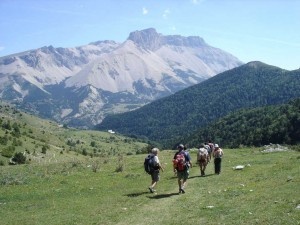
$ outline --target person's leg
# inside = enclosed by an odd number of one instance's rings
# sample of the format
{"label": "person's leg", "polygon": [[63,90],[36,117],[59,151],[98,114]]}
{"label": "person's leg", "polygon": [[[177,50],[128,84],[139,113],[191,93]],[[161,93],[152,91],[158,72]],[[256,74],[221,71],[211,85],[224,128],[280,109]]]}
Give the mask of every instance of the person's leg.
{"label": "person's leg", "polygon": [[182,183],[181,179],[178,178],[178,182],[179,194],[181,191],[181,187]]}
{"label": "person's leg", "polygon": [[153,180],[152,181],[151,186],[149,187],[154,188],[157,183],[157,181]]}
{"label": "person's leg", "polygon": [[221,172],[221,165],[222,159],[220,157],[219,162],[219,175]]}
{"label": "person's leg", "polygon": [[217,159],[214,159],[214,164],[215,174],[217,174]]}
{"label": "person's leg", "polygon": [[217,158],[216,161],[216,173],[219,174],[220,172],[220,158]]}
{"label": "person's leg", "polygon": [[204,162],[203,169],[203,176],[205,176],[205,172],[207,164],[207,162]]}
{"label": "person's leg", "polygon": [[181,188],[181,193],[185,193],[185,189],[187,180],[189,176],[189,170],[185,170],[187,171],[184,171],[183,176],[183,180]]}
{"label": "person's leg", "polygon": [[201,161],[199,162],[201,177],[203,174],[203,165]]}
{"label": "person's leg", "polygon": [[154,188],[159,180],[159,172],[153,172],[151,175],[152,181],[150,186],[149,189],[151,193],[155,192]]}

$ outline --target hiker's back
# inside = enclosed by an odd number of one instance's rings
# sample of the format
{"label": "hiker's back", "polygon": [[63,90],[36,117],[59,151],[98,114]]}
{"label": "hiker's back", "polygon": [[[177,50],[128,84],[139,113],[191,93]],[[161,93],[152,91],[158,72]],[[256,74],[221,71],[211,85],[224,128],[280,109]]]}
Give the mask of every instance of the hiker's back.
{"label": "hiker's back", "polygon": [[221,148],[219,148],[215,150],[214,153],[214,157],[217,158],[222,158],[223,154],[223,152]]}
{"label": "hiker's back", "polygon": [[197,160],[201,162],[202,161],[206,161],[208,156],[208,152],[207,149],[203,148],[199,148],[197,156]]}
{"label": "hiker's back", "polygon": [[187,169],[187,162],[186,157],[187,157],[185,152],[183,151],[180,152],[175,155],[174,161],[173,159],[174,167],[176,167],[177,171],[185,171],[183,170]]}

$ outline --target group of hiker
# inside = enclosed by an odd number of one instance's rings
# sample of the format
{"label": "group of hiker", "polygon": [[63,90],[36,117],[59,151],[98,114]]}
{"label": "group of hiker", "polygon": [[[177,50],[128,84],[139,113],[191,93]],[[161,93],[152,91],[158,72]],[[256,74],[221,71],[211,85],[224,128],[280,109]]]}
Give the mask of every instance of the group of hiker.
{"label": "group of hiker", "polygon": [[[187,149],[183,144],[179,144],[177,148],[178,150],[175,154],[172,161],[173,163],[173,172],[176,174],[178,183],[179,193],[184,194],[185,190],[186,183],[189,176],[189,169],[193,167],[191,157]],[[206,167],[213,157],[214,163],[215,174],[219,175],[221,172],[221,166],[223,151],[218,144],[213,144],[212,141],[208,141],[207,143],[201,144],[198,150],[197,155],[197,163],[200,168],[200,176],[205,176],[205,171]],[[155,191],[155,187],[160,178],[160,171],[165,171],[161,164],[158,157],[159,152],[159,148],[153,148],[151,153],[146,158],[144,163],[145,169],[151,176],[151,184],[149,187],[149,191],[153,194]]]}

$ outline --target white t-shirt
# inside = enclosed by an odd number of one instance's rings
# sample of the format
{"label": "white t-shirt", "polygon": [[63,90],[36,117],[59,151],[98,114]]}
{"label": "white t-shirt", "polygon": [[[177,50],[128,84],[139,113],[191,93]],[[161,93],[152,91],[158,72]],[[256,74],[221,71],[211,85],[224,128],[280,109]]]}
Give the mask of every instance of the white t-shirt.
{"label": "white t-shirt", "polygon": [[157,155],[155,155],[153,159],[155,163],[156,162],[158,165],[159,163],[159,159]]}

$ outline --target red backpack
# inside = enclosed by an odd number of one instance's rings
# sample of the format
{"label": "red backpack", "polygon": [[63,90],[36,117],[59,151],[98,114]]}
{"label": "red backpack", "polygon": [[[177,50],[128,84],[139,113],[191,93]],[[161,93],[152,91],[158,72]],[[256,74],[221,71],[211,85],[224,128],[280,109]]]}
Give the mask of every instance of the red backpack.
{"label": "red backpack", "polygon": [[186,164],[185,155],[184,153],[180,153],[176,155],[176,159],[173,160],[174,165],[178,171],[184,171],[186,168]]}

